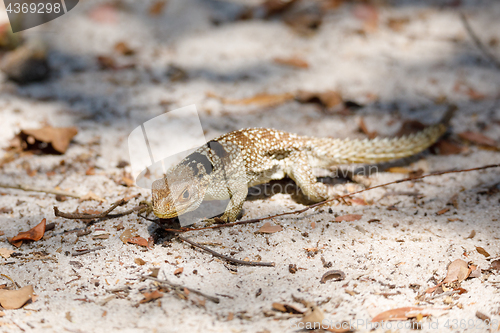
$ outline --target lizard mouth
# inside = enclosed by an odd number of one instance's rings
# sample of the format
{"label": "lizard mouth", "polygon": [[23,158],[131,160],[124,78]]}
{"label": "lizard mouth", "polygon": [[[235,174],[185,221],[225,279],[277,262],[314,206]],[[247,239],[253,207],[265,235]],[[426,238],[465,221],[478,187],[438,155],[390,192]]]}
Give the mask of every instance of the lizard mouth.
{"label": "lizard mouth", "polygon": [[164,219],[172,218],[177,217],[183,214],[187,211],[188,207],[178,207],[163,209],[163,207],[153,206],[153,213],[158,217]]}

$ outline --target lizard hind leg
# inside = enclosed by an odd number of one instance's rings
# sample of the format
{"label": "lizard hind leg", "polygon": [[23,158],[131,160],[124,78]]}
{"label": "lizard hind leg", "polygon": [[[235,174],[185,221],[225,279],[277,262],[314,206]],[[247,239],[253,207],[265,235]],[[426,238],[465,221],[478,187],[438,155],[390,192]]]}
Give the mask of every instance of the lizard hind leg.
{"label": "lizard hind leg", "polygon": [[328,192],[328,188],[325,184],[318,182],[312,171],[312,169],[308,162],[307,156],[301,152],[296,152],[290,157],[291,162],[287,171],[288,176],[293,179],[300,188],[307,198],[313,202],[318,202],[326,200],[329,198]]}

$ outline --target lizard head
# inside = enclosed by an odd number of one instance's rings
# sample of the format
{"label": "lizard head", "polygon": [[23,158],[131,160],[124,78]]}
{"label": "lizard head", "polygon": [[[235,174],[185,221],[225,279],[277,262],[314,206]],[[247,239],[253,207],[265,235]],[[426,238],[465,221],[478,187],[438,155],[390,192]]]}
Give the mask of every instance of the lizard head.
{"label": "lizard head", "polygon": [[168,171],[165,177],[154,181],[152,185],[152,196],[153,210],[154,214],[160,218],[172,218],[194,210],[199,207],[204,198],[207,186],[204,183],[202,178],[198,177],[191,165],[181,163]]}

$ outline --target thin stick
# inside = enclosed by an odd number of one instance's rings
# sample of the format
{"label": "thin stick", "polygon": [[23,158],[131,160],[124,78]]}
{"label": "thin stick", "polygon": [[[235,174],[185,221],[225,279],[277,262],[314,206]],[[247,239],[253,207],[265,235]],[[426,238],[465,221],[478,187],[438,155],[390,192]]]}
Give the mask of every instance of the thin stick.
{"label": "thin stick", "polygon": [[77,194],[60,190],[44,188],[36,187],[32,187],[27,185],[21,184],[10,185],[8,184],[0,183],[0,188],[8,188],[22,190],[24,191],[41,192],[50,194],[66,196],[76,198],[81,198],[82,196]]}
{"label": "thin stick", "polygon": [[210,229],[214,229],[234,226],[235,225],[256,223],[262,221],[278,217],[289,215],[299,214],[311,209],[324,205],[331,202],[358,194],[374,189],[390,185],[409,181],[413,181],[422,179],[433,176],[437,176],[447,174],[468,172],[500,167],[500,164],[493,164],[475,168],[456,170],[442,171],[416,177],[411,177],[402,179],[387,183],[377,185],[361,190],[333,198],[311,205],[299,210],[291,211],[277,214],[266,217],[247,220],[229,223],[206,227],[198,228],[164,229],[167,231],[179,233],[183,232]]}
{"label": "thin stick", "polygon": [[100,250],[106,248],[103,246],[98,246],[98,247],[81,251],[77,252],[73,252],[72,255],[73,256],[78,256],[82,255],[95,251]]}
{"label": "thin stick", "polygon": [[259,266],[274,267],[276,263],[272,262],[259,262],[245,261],[237,259],[220,254],[217,252],[207,247],[197,243],[193,241],[179,235],[177,235],[178,238],[185,242],[190,244],[195,247],[199,248],[210,253],[215,256],[223,259],[227,261],[242,265],[253,266]]}
{"label": "thin stick", "polygon": [[161,280],[157,278],[150,276],[143,275],[142,278],[149,279],[159,283],[165,284],[173,288],[181,291],[184,289],[190,290],[189,291],[204,297],[213,302],[217,304],[220,302],[219,298],[205,294],[197,290],[177,284],[171,282],[167,280]]}
{"label": "thin stick", "polygon": [[98,214],[76,213],[67,213],[59,211],[58,207],[54,205],[54,212],[56,217],[63,217],[69,219],[94,219],[107,217],[111,218],[114,217],[118,217],[126,215],[142,209],[146,207],[145,205],[140,205],[126,211],[120,213],[114,214],[108,214],[112,211],[117,207],[122,205],[128,202],[124,199],[121,199],[111,205],[107,210]]}
{"label": "thin stick", "polygon": [[460,17],[463,24],[470,37],[471,37],[476,46],[483,54],[491,62],[499,69],[500,69],[500,61],[491,53],[489,51],[479,38],[470,25],[464,13],[460,13]]}

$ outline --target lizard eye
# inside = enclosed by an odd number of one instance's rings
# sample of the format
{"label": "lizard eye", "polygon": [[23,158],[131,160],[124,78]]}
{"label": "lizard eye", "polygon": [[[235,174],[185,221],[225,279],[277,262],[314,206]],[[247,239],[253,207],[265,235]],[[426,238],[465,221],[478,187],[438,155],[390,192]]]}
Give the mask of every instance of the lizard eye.
{"label": "lizard eye", "polygon": [[190,194],[188,190],[184,190],[184,192],[182,194],[182,198],[187,200],[188,198],[189,200]]}

